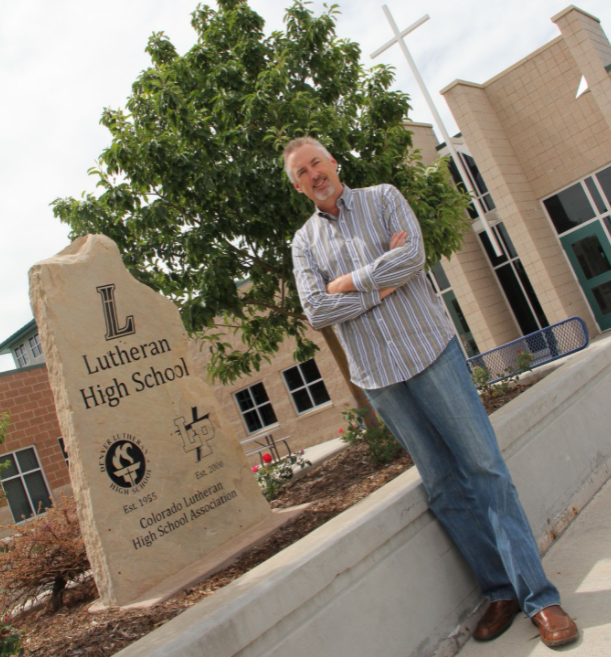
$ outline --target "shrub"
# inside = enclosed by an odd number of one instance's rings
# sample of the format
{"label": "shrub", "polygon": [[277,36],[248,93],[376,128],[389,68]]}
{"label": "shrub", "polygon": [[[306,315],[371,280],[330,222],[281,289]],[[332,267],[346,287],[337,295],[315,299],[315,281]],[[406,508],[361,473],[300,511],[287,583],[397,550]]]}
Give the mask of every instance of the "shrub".
{"label": "shrub", "polygon": [[489,369],[486,367],[475,366],[473,370],[471,377],[474,384],[480,392],[483,399],[486,400],[491,399],[495,394],[495,389],[490,383],[491,375]]}
{"label": "shrub", "polygon": [[265,454],[261,457],[265,465],[259,466],[255,465],[252,469],[259,485],[264,495],[268,501],[275,499],[279,489],[290,481],[294,475],[294,466],[298,466],[302,469],[312,463],[303,458],[304,451],[302,450],[276,463],[272,463],[272,458],[270,454]]}
{"label": "shrub", "polygon": [[14,627],[8,622],[8,618],[3,622],[0,621],[0,657],[8,657],[16,655],[21,656],[25,653],[22,647],[24,633]]}
{"label": "shrub", "polygon": [[521,374],[527,371],[531,371],[532,359],[532,354],[527,351],[518,350],[516,356],[515,363],[515,367],[509,367],[505,368],[505,376],[503,380],[494,385],[490,384],[491,375],[488,367],[474,367],[471,377],[474,384],[481,394],[483,400],[487,401],[495,397],[501,396],[507,393],[512,383],[517,383]]}
{"label": "shrub", "polygon": [[63,592],[68,582],[79,580],[90,567],[81,534],[74,499],[63,496],[61,502],[50,509],[44,514],[20,524],[4,525],[3,529],[8,529],[14,534],[5,542],[0,554],[0,606],[5,612],[34,599],[45,593],[51,593],[52,611],[57,611],[63,603]]}
{"label": "shrub", "polygon": [[341,413],[348,424],[347,430],[340,430],[340,438],[349,444],[363,444],[367,446],[369,455],[374,462],[380,464],[392,461],[402,449],[401,445],[397,442],[393,435],[376,413],[378,425],[371,429],[367,429],[364,422],[364,417],[370,410],[366,408],[356,409],[348,408]]}

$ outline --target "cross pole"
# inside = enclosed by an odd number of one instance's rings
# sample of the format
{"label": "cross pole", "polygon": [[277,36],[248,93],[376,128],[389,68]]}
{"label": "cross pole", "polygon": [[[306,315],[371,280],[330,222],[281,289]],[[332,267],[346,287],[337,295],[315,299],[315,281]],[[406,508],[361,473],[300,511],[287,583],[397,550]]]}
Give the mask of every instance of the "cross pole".
{"label": "cross pole", "polygon": [[438,127],[445,141],[452,158],[463,179],[463,183],[473,198],[473,205],[490,241],[496,256],[500,258],[503,254],[495,236],[488,223],[477,199],[477,194],[472,184],[468,173],[454,146],[453,142],[446,129],[423,79],[404,41],[404,37],[416,29],[431,17],[427,14],[401,32],[400,31],[387,5],[383,5],[383,10],[386,16],[395,36],[380,48],[370,55],[374,59],[396,43],[398,43],[415,77]]}

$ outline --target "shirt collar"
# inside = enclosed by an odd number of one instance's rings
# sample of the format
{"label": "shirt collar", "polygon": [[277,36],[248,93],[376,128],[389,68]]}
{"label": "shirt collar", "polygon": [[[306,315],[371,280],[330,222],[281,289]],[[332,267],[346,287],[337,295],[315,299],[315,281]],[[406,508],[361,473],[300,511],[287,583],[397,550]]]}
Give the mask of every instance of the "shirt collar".
{"label": "shirt collar", "polygon": [[[353,191],[345,184],[343,184],[343,190],[340,196],[337,201],[337,206],[341,208],[343,206],[346,210],[351,211],[353,204]],[[331,220],[336,221],[339,219],[333,215],[320,210],[317,206],[316,212],[319,216]]]}

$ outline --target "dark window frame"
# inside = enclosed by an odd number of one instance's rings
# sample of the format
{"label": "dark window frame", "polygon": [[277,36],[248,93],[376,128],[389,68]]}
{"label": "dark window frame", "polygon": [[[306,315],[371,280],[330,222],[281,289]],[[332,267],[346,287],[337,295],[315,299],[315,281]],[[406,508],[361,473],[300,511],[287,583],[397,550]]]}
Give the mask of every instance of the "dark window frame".
{"label": "dark window frame", "polygon": [[[43,484],[45,486],[48,499],[52,503],[51,489],[42,465],[35,445],[34,445],[0,455],[0,462],[4,462],[13,456],[13,462],[17,469],[17,473],[9,476],[5,476],[6,470],[4,470],[1,476],[1,482],[7,501],[9,509],[16,524],[20,524],[34,518],[45,514],[48,507],[43,508],[40,513],[33,501],[26,477],[38,472],[41,474]],[[27,501],[30,507],[31,515],[25,518],[16,516],[11,503],[11,492],[6,490],[5,483],[17,480],[20,481],[27,498]],[[26,470],[22,470],[18,454],[29,451],[31,450],[37,465],[37,467]]]}
{"label": "dark window frame", "polygon": [[[233,393],[234,399],[244,425],[250,436],[270,427],[276,426],[278,422],[273,406],[265,388],[264,383],[260,381]],[[257,428],[251,429],[245,416],[255,411],[261,426]],[[266,424],[264,418],[259,409],[268,406],[275,420]],[[257,404],[254,391],[257,386],[261,386],[267,399],[261,403]],[[243,395],[247,392],[253,405],[248,408],[242,408],[240,401],[239,395]]]}
{"label": "dark window frame", "polygon": [[[588,224],[603,220],[611,215],[611,166],[607,166],[597,171],[593,172],[557,191],[541,199],[541,205],[554,231],[558,237],[563,236]],[[572,190],[577,190],[588,203],[592,216],[578,222],[570,218],[563,206],[561,196],[566,196]],[[605,209],[601,211],[601,204]],[[565,213],[563,217],[559,212]]]}
{"label": "dark window frame", "polygon": [[42,349],[40,337],[39,333],[38,333],[28,339],[29,344],[32,355],[34,359],[35,359],[42,355]]}
{"label": "dark window frame", "polygon": [[25,367],[30,364],[30,355],[26,347],[25,342],[15,348],[14,351],[17,362],[19,367]]}
{"label": "dark window frame", "polygon": [[[498,222],[491,227],[503,254],[499,257],[494,253],[490,240],[485,231],[478,233],[478,237],[501,290],[518,328],[524,335],[548,327],[549,323],[532,286],[516,249],[503,222]],[[513,302],[508,294],[509,288],[509,283],[514,283],[521,293],[524,299],[517,299]],[[525,306],[530,316],[521,314],[520,306]]]}
{"label": "dark window frame", "polygon": [[[326,385],[314,358],[308,360],[285,369],[281,371],[283,380],[291,399],[294,409],[298,415],[302,415],[316,409],[333,403],[328,392]],[[310,389],[310,387],[322,383],[326,394],[328,398],[326,401],[317,404]],[[309,381],[307,381],[302,367],[311,361],[314,363],[319,374],[319,378]],[[299,410],[295,394],[305,390],[312,405],[304,410]],[[291,389],[287,378],[287,372],[298,371],[303,382],[303,385]]]}

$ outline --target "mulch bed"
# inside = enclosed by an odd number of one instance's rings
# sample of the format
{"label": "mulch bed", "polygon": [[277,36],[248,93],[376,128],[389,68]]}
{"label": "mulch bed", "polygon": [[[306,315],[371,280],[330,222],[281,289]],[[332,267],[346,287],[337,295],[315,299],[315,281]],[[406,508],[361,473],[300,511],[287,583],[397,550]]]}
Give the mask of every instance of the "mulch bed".
{"label": "mulch bed", "polygon": [[[247,551],[233,564],[196,586],[149,610],[127,611],[116,609],[91,615],[87,608],[99,596],[92,579],[66,593],[63,607],[54,615],[46,605],[36,608],[14,619],[12,624],[26,632],[25,655],[33,657],[106,657],[114,654],[226,585],[298,540],[390,481],[413,465],[411,458],[404,453],[387,465],[373,465],[363,446],[353,446],[310,471],[301,478],[282,489],[271,507],[282,508],[310,502],[309,508],[291,524],[282,528],[265,542]],[[489,414],[518,395],[529,386],[517,385],[504,396],[492,399],[484,404]]]}
{"label": "mulch bed", "polygon": [[490,415],[526,390],[531,387],[534,383],[524,385],[522,384],[516,384],[503,395],[489,399],[482,400],[485,408],[488,415]]}

